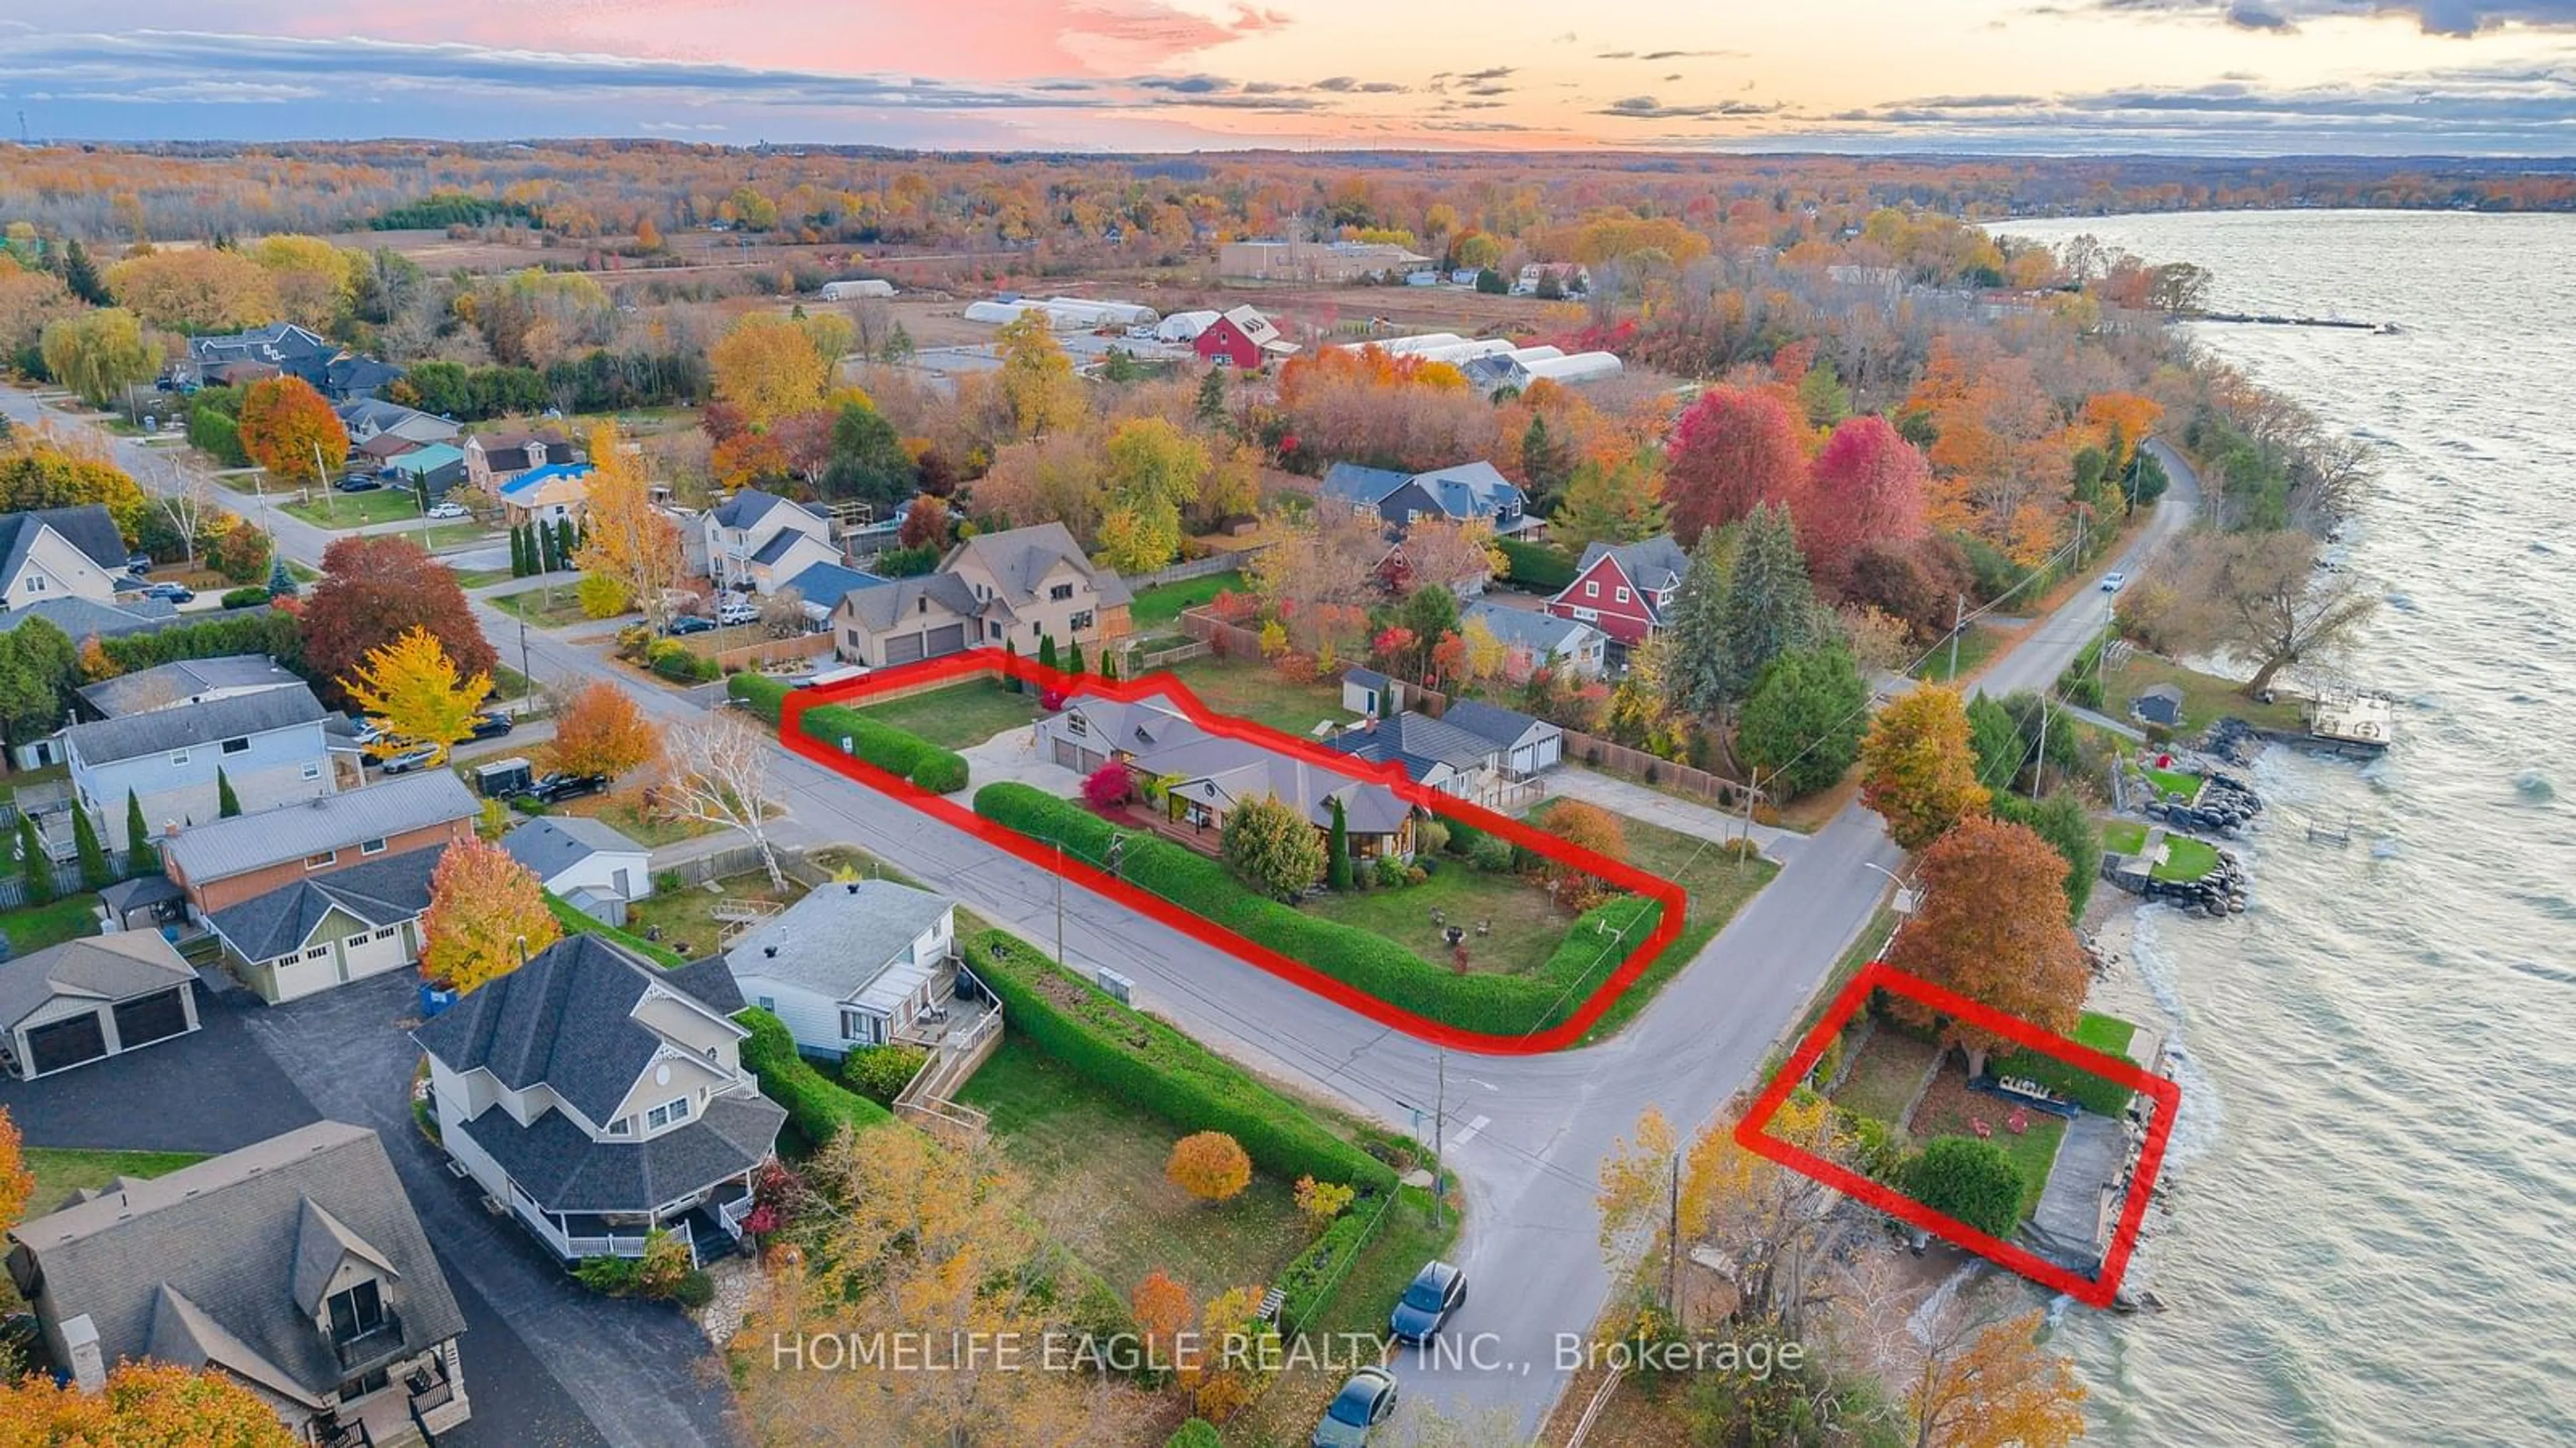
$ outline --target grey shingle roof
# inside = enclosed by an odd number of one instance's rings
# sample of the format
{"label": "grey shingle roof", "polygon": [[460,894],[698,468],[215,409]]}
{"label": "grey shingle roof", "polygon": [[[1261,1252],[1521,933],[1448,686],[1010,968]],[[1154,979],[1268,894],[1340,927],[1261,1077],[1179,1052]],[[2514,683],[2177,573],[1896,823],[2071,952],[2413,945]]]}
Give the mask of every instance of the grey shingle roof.
{"label": "grey shingle roof", "polygon": [[26,561],[27,553],[43,530],[49,528],[109,572],[122,572],[128,552],[108,510],[101,504],[86,505],[32,510],[0,516],[0,580],[14,579]]}
{"label": "grey shingle roof", "polygon": [[412,1033],[423,1048],[459,1074],[482,1068],[516,1091],[543,1083],[593,1122],[609,1119],[661,1047],[663,1037],[632,1017],[637,1005],[656,982],[686,991],[690,982],[647,966],[598,936],[585,934],[565,937],[512,972],[480,988]]}
{"label": "grey shingle roof", "polygon": [[[1589,544],[1578,566],[1578,574],[1591,568],[1604,554],[1615,557],[1622,571],[1634,586],[1649,594],[1677,584],[1688,568],[1688,553],[1670,535],[1659,535],[1636,542],[1616,545],[1598,541]],[[1649,597],[1646,602],[1650,612],[1659,612]]]}
{"label": "grey shingle roof", "polygon": [[[462,1332],[466,1325],[375,1131],[325,1120],[148,1181],[129,1181],[10,1231],[44,1274],[44,1310],[58,1321],[85,1314],[93,1320],[107,1361],[155,1356],[192,1368],[212,1360],[312,1405],[345,1378],[326,1334],[297,1300],[299,1277],[309,1286],[312,1268],[298,1265],[329,1250],[314,1234],[342,1236],[364,1246],[357,1256],[391,1267],[385,1298],[401,1322],[403,1350],[421,1351]],[[334,1231],[308,1217],[307,1202],[326,1212]]]}
{"label": "grey shingle roof", "polygon": [[1344,731],[1328,741],[1330,748],[1370,761],[1397,760],[1415,780],[1420,780],[1436,762],[1457,768],[1473,767],[1496,753],[1497,744],[1440,719],[1408,711]]}
{"label": "grey shingle roof", "polygon": [[761,564],[773,564],[784,557],[802,541],[809,541],[807,535],[793,529],[782,529],[752,554],[752,561]]}
{"label": "grey shingle roof", "polygon": [[303,947],[328,914],[336,908],[376,929],[394,925],[422,914],[430,902],[430,881],[443,850],[418,849],[300,880],[209,914],[208,925],[247,961],[271,960]]}
{"label": "grey shingle roof", "polygon": [[788,499],[756,488],[743,488],[712,510],[712,515],[719,526],[732,529],[746,528],[766,516],[772,508],[783,505],[794,506]]}
{"label": "grey shingle roof", "polygon": [[1515,743],[1531,730],[1541,727],[1541,721],[1529,715],[1497,706],[1476,701],[1459,701],[1448,706],[1439,721],[1486,741],[1492,746],[1507,747]]}
{"label": "grey shingle roof", "polygon": [[113,1002],[149,994],[182,983],[193,984],[196,974],[157,931],[133,930],[71,940],[0,963],[0,1030],[9,1029],[57,997],[70,996]]}
{"label": "grey shingle roof", "polygon": [[443,769],[420,772],[361,789],[317,797],[265,811],[198,825],[163,843],[163,854],[191,881],[203,883],[271,865],[476,816],[480,812],[476,800],[452,772]]}
{"label": "grey shingle roof", "polygon": [[978,603],[969,584],[951,573],[941,573],[897,579],[883,586],[860,589],[845,596],[841,603],[859,626],[872,633],[892,628],[901,620],[931,617],[919,605],[924,598],[944,613],[939,622],[975,617]]}
{"label": "grey shingle roof", "polygon": [[159,709],[75,725],[65,732],[66,743],[86,764],[95,765],[187,748],[319,722],[328,712],[300,681],[295,685],[217,699],[186,709]]}
{"label": "grey shingle roof", "polygon": [[761,976],[812,990],[836,1001],[853,997],[954,906],[947,898],[878,879],[819,886],[780,914],[745,935],[725,956],[735,978]]}
{"label": "grey shingle roof", "polygon": [[863,571],[828,562],[816,562],[801,571],[784,586],[794,589],[808,605],[821,605],[827,611],[836,607],[841,599],[854,591],[886,584],[892,581]]}
{"label": "grey shingle roof", "polygon": [[1015,605],[1034,602],[1039,581],[1059,562],[1069,563],[1091,581],[1104,607],[1131,603],[1132,591],[1117,572],[1091,564],[1062,522],[978,535],[961,543],[945,567],[953,567],[958,555],[975,556],[1001,585],[1003,601]]}
{"label": "grey shingle roof", "polygon": [[599,852],[646,853],[645,847],[600,821],[584,817],[565,815],[526,820],[501,837],[500,846],[516,860],[534,871],[541,880],[551,880],[555,875]]}
{"label": "grey shingle roof", "polygon": [[1409,475],[1398,471],[1343,462],[1331,465],[1320,482],[1322,496],[1350,505],[1374,506],[1406,482]]}
{"label": "grey shingle roof", "polygon": [[263,653],[177,661],[89,684],[77,693],[104,718],[114,718],[188,703],[209,692],[303,685],[303,680]]}
{"label": "grey shingle roof", "polygon": [[74,596],[59,596],[0,612],[0,632],[11,632],[30,619],[43,618],[77,641],[93,636],[110,637],[153,631],[183,621],[172,603],[159,599],[133,599],[113,605]]}
{"label": "grey shingle roof", "polygon": [[769,1155],[786,1115],[784,1108],[757,1095],[730,1095],[711,1098],[690,1123],[640,1141],[594,1141],[560,1111],[548,1111],[524,1127],[500,1109],[487,1110],[465,1127],[474,1141],[546,1210],[574,1212],[646,1211],[743,1173]]}
{"label": "grey shingle roof", "polygon": [[1568,647],[1592,626],[1581,621],[1535,610],[1513,608],[1481,601],[1463,610],[1467,618],[1483,622],[1499,641],[1506,645],[1527,647],[1543,659],[1557,650]]}

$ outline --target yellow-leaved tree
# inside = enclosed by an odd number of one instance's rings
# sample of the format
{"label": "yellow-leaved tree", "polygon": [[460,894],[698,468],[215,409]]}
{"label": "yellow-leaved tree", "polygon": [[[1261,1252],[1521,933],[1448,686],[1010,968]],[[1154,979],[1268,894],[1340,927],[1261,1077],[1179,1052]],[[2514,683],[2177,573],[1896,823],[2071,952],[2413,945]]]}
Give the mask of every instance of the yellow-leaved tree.
{"label": "yellow-leaved tree", "polygon": [[382,758],[422,744],[436,746],[431,765],[444,763],[450,746],[468,737],[482,700],[490,689],[490,676],[481,672],[462,678],[437,637],[418,626],[368,653],[359,667],[340,684],[360,710],[384,721],[384,734],[368,747]]}
{"label": "yellow-leaved tree", "polygon": [[[612,580],[622,599],[600,598],[601,605],[616,600],[624,607],[640,607],[657,634],[670,621],[672,592],[684,574],[685,564],[679,532],[672,520],[653,504],[643,458],[619,446],[612,430],[604,426],[593,430],[589,440],[593,469],[586,481],[587,516],[583,541],[573,552],[573,563],[585,572],[584,590],[595,580]],[[591,595],[584,592],[585,609],[590,607]]]}
{"label": "yellow-leaved tree", "polygon": [[431,876],[431,902],[423,916],[424,946],[420,965],[425,979],[467,993],[510,972],[561,937],[561,926],[547,905],[539,877],[496,844],[472,838],[448,846]]}
{"label": "yellow-leaved tree", "polygon": [[[775,313],[754,313],[741,318],[711,350],[709,358],[716,398],[741,410],[747,424],[760,428],[783,415],[820,408],[831,379],[834,364],[816,346],[815,338],[794,320]],[[596,465],[604,456],[594,447],[593,458]]]}
{"label": "yellow-leaved tree", "polygon": [[161,1362],[122,1362],[109,1372],[104,1390],[94,1394],[35,1373],[0,1386],[0,1444],[17,1445],[186,1445],[190,1448],[294,1448],[299,1442],[280,1417],[241,1380],[221,1371],[196,1371]]}
{"label": "yellow-leaved tree", "polygon": [[1962,696],[1955,688],[1927,683],[1880,709],[1861,745],[1864,803],[1883,817],[1895,842],[1909,850],[1925,847],[1967,816],[1983,813],[1989,804],[1988,790],[1977,779],[1977,764]]}

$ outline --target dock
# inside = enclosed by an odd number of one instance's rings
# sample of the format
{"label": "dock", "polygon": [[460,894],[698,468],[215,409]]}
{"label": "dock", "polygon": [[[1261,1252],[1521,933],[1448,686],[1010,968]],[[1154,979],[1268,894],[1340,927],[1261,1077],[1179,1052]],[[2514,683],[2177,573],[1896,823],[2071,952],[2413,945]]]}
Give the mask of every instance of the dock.
{"label": "dock", "polygon": [[2344,753],[2375,755],[2387,749],[2393,734],[2395,698],[2386,692],[2345,688],[2321,691],[2312,699],[2309,711],[2309,742]]}

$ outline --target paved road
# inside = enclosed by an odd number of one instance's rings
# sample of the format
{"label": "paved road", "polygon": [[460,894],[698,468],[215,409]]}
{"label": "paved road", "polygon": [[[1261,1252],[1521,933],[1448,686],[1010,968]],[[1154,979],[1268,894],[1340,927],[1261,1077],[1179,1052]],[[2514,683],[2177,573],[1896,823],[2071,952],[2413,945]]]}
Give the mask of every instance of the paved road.
{"label": "paved road", "polygon": [[[1620,1035],[1595,1047],[1532,1058],[1443,1054],[1098,897],[1076,890],[1061,896],[1067,957],[1077,969],[1111,966],[1136,981],[1140,1003],[1251,1067],[1429,1139],[1445,1076],[1444,1134],[1450,1163],[1463,1174],[1471,1224],[1455,1255],[1476,1287],[1447,1339],[1479,1348],[1477,1364],[1400,1362],[1417,1395],[1478,1408],[1508,1406],[1534,1425],[1570,1376],[1556,1357],[1559,1335],[1584,1333],[1607,1300],[1612,1280],[1598,1247],[1594,1193],[1603,1153],[1652,1104],[1685,1131],[1699,1127],[1747,1085],[1887,893],[1882,874],[1903,859],[1874,816],[1853,804],[1815,835],[1770,842],[1785,868],[1665,989],[1654,1008]],[[1059,895],[1056,877],[781,750],[773,753],[772,791],[792,806],[777,835],[786,843],[851,842],[940,887],[977,912],[1051,944]],[[664,723],[717,706],[716,686],[679,691],[650,684],[605,660],[594,627],[528,632],[528,659],[540,683],[594,676],[618,678]],[[1989,677],[2053,679],[2085,642],[2089,591],[1991,666]],[[2120,563],[2177,528],[2195,491],[2187,470],[2168,458],[2175,498]],[[287,517],[276,532],[289,557],[318,558],[322,531]],[[505,655],[515,651],[519,625],[478,599],[475,611]]]}
{"label": "paved road", "polygon": [[[1973,691],[1998,697],[2022,690],[2047,691],[2107,623],[2114,596],[2089,586],[2072,596],[2008,651],[1994,658],[1975,682]],[[2169,478],[2168,490],[2144,527],[2119,556],[2096,572],[2123,571],[2134,577],[2157,550],[2187,527],[2197,510],[2201,494],[2197,474],[2182,456],[2158,439],[2147,442]]]}

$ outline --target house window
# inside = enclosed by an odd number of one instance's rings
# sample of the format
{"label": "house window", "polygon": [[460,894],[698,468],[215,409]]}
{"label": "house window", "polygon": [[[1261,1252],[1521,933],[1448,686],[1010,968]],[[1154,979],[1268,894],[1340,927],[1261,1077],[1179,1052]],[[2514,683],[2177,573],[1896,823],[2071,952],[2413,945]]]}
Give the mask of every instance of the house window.
{"label": "house window", "polygon": [[375,930],[370,938],[376,941],[381,941],[392,939],[397,933],[397,927],[387,927]]}
{"label": "house window", "polygon": [[175,767],[188,765],[189,759],[189,753],[185,749],[171,752],[170,763]]}
{"label": "house window", "polygon": [[646,1116],[647,1130],[656,1130],[688,1119],[691,1113],[690,1100],[684,1096],[650,1109]]}
{"label": "house window", "polygon": [[227,755],[247,752],[250,747],[250,741],[246,736],[223,740],[220,745],[220,752]]}
{"label": "house window", "polygon": [[1596,598],[1600,595],[1599,585],[1597,581],[1585,581],[1585,597]]}
{"label": "house window", "polygon": [[1578,607],[1572,610],[1576,620],[1584,622],[1592,622],[1597,620],[1599,616],[1597,610]]}
{"label": "house window", "polygon": [[845,1008],[840,1011],[840,1023],[842,1038],[846,1040],[863,1040],[868,1038],[866,1019],[862,1013],[853,1009]]}
{"label": "house window", "polygon": [[627,1136],[632,1134],[633,1117],[622,1117],[610,1122],[607,1129],[610,1136]]}
{"label": "house window", "polygon": [[27,578],[27,592],[36,593],[45,591],[47,587],[47,580],[43,575],[30,573]]}
{"label": "house window", "polygon": [[328,1313],[333,1341],[340,1343],[351,1342],[385,1327],[385,1317],[378,1283],[370,1278],[328,1298]]}
{"label": "house window", "polygon": [[301,777],[305,780],[314,780],[320,778],[321,766],[316,762],[307,762],[301,766]]}
{"label": "house window", "polygon": [[1038,621],[1034,621],[1030,624],[1032,637],[1042,637],[1043,633],[1042,623]]}
{"label": "house window", "polygon": [[304,861],[305,868],[312,870],[325,868],[336,862],[336,849],[307,856]]}
{"label": "house window", "polygon": [[303,958],[308,961],[318,961],[328,958],[331,952],[331,946],[326,944],[311,947],[303,952]]}
{"label": "house window", "polygon": [[767,996],[758,997],[757,1003],[760,1009],[774,1013],[776,1009],[775,998]]}
{"label": "house window", "polygon": [[360,848],[363,855],[376,855],[384,852],[387,846],[386,840],[382,838],[376,838],[371,840],[363,841]]}
{"label": "house window", "polygon": [[1092,610],[1085,610],[1073,614],[1068,625],[1073,631],[1078,632],[1093,629],[1095,622],[1095,616]]}
{"label": "house window", "polygon": [[1052,586],[1049,597],[1053,601],[1068,601],[1073,597],[1074,587],[1069,583],[1062,583]]}
{"label": "house window", "polygon": [[1630,602],[1631,596],[1630,590],[1625,587],[1615,588],[1615,601],[1624,604]]}
{"label": "house window", "polygon": [[1004,633],[1003,626],[997,621],[988,621],[988,637],[994,639],[1000,639]]}

